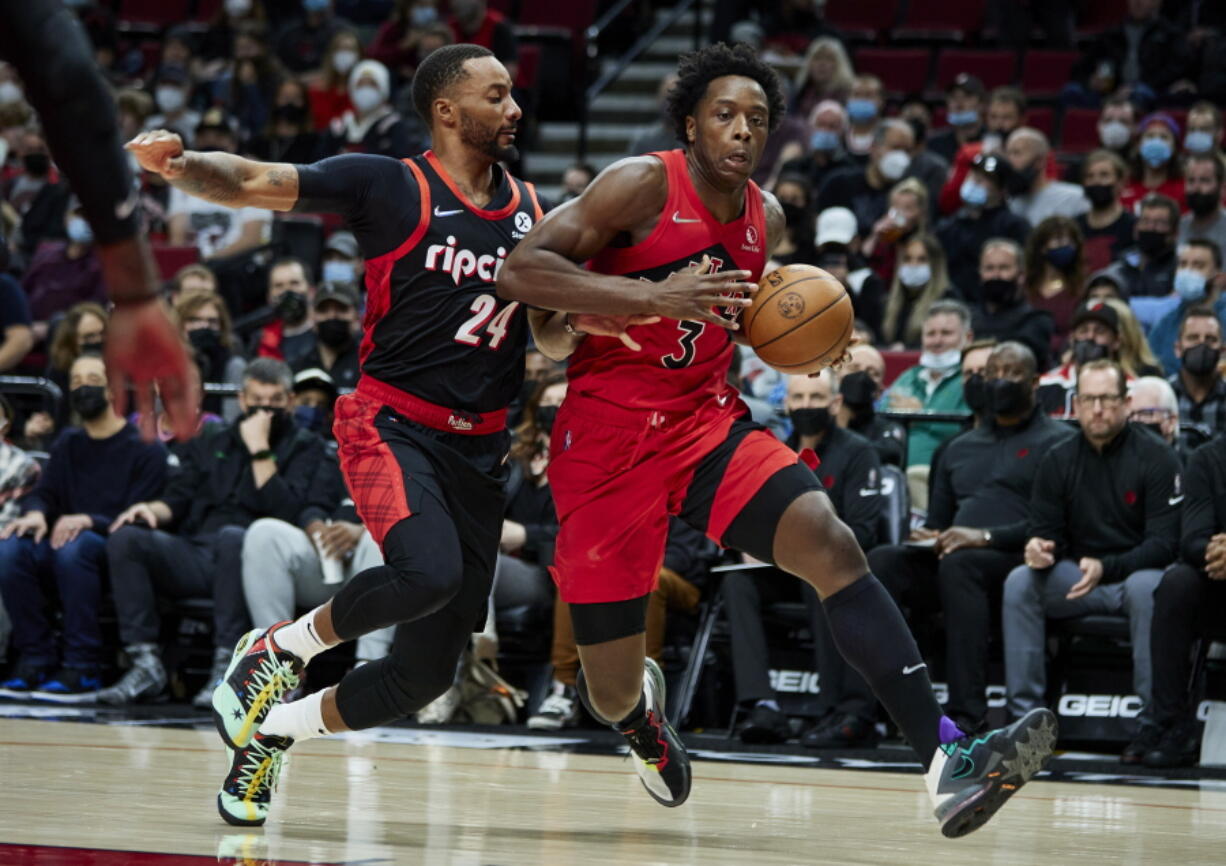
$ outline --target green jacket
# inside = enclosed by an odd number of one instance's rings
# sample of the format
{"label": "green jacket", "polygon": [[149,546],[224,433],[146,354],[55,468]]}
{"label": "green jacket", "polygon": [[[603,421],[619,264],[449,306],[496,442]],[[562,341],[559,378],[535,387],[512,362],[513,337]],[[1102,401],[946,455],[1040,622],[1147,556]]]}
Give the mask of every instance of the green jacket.
{"label": "green jacket", "polygon": [[[887,390],[884,408],[890,409],[890,400],[893,395],[911,396],[921,401],[924,410],[936,412],[970,412],[969,407],[964,400],[960,367],[958,372],[943,379],[929,396],[921,377],[924,371],[922,367],[916,365],[905,370]],[[918,465],[925,466],[930,465],[933,455],[940,444],[960,431],[963,427],[954,423],[915,423],[909,426],[908,441],[908,467]]]}

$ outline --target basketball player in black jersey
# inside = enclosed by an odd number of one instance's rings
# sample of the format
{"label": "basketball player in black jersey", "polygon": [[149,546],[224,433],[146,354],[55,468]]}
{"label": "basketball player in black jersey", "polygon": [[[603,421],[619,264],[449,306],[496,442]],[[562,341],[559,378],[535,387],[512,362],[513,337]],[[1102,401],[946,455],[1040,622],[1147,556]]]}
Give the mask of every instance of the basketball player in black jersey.
{"label": "basketball player in black jersey", "polygon": [[[513,157],[519,115],[506,69],[483,47],[457,44],[436,50],[421,64],[412,83],[414,105],[431,126],[434,150],[403,161],[381,156],[341,155],[310,165],[264,164],[228,154],[185,152],[178,136],[161,130],[142,134],[127,145],[141,163],[187,193],[224,205],[341,213],[352,228],[366,261],[367,307],[361,351],[362,376],[355,392],[337,400],[335,430],[343,472],[363,523],[382,547],[386,564],[355,575],[332,600],[298,620],[251,632],[241,640],[226,679],[214,693],[214,718],[221,736],[234,751],[232,767],[217,798],[222,818],[234,825],[262,825],[284,751],[296,740],[383,724],[411,714],[446,690],[489,594],[504,509],[504,460],[509,447],[505,409],[521,388],[527,325],[523,306],[497,298],[494,281],[506,255],[543,214],[533,186],[508,176],[497,163]],[[330,647],[387,625],[398,625],[389,657],[353,670],[338,686],[291,703],[278,704],[311,657]],[[726,278],[678,274],[661,289],[666,308],[679,319],[704,315]],[[256,449],[252,459],[277,481],[271,450]],[[601,332],[595,321],[583,323],[589,331]],[[622,333],[620,322],[606,333]]]}

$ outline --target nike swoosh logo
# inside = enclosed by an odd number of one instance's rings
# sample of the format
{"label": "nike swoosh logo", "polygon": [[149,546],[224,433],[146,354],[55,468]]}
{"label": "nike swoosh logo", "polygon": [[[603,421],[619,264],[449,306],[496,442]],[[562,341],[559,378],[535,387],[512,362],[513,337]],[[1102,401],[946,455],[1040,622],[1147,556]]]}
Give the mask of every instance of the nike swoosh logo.
{"label": "nike swoosh logo", "polygon": [[444,211],[440,210],[436,205],[433,212],[435,217],[445,217],[457,214],[462,213],[463,209],[459,209]]}
{"label": "nike swoosh logo", "polygon": [[862,497],[874,496],[880,494],[880,490],[872,488],[866,488],[859,491],[859,495]]}
{"label": "nike swoosh logo", "polygon": [[718,404],[722,407],[727,404],[728,396],[729,395],[725,394],[717,397]]}
{"label": "nike swoosh logo", "polygon": [[1182,502],[1184,497],[1182,495],[1173,497],[1168,500],[1168,505],[1173,506],[1177,505]]}
{"label": "nike swoosh logo", "polygon": [[902,671],[904,675],[909,675],[919,670],[927,667],[926,663],[919,663],[921,664],[910,666],[905,666]]}
{"label": "nike swoosh logo", "polygon": [[675,211],[672,217],[672,222],[679,224],[698,223],[702,221],[699,219],[681,218],[679,211]]}

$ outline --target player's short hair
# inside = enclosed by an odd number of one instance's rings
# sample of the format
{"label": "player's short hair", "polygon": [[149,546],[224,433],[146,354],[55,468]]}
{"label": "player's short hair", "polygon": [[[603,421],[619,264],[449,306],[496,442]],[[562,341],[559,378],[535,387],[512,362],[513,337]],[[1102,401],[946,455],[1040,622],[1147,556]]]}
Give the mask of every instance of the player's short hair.
{"label": "player's short hair", "polygon": [[416,110],[429,127],[433,126],[432,105],[442,92],[466,78],[468,74],[463,64],[471,59],[494,56],[490,50],[474,44],[461,43],[443,46],[430,53],[417,68],[411,84],[412,101]]}
{"label": "player's short hair", "polygon": [[779,78],[772,68],[760,60],[753,48],[743,43],[730,46],[724,43],[717,43],[681,57],[678,69],[678,81],[667,95],[667,112],[679,141],[687,143],[686,116],[692,116],[697,104],[705,96],[710,81],[724,76],[735,75],[753,79],[762,87],[767,99],[769,115],[767,128],[773,132],[783,120],[786,112],[786,103]]}

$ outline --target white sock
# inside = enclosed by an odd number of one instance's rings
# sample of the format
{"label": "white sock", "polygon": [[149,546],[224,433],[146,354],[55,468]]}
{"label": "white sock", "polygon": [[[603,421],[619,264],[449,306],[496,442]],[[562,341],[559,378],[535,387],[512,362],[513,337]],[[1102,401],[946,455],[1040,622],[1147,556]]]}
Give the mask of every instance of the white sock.
{"label": "white sock", "polygon": [[313,622],[319,609],[318,607],[293,622],[277,630],[273,636],[274,643],[279,647],[295,655],[306,665],[314,656],[336,645],[325,642],[319,635]]}
{"label": "white sock", "polygon": [[274,706],[259,729],[261,734],[291,737],[295,742],[329,735],[322,716],[322,701],[326,690],[321,690],[299,700]]}

